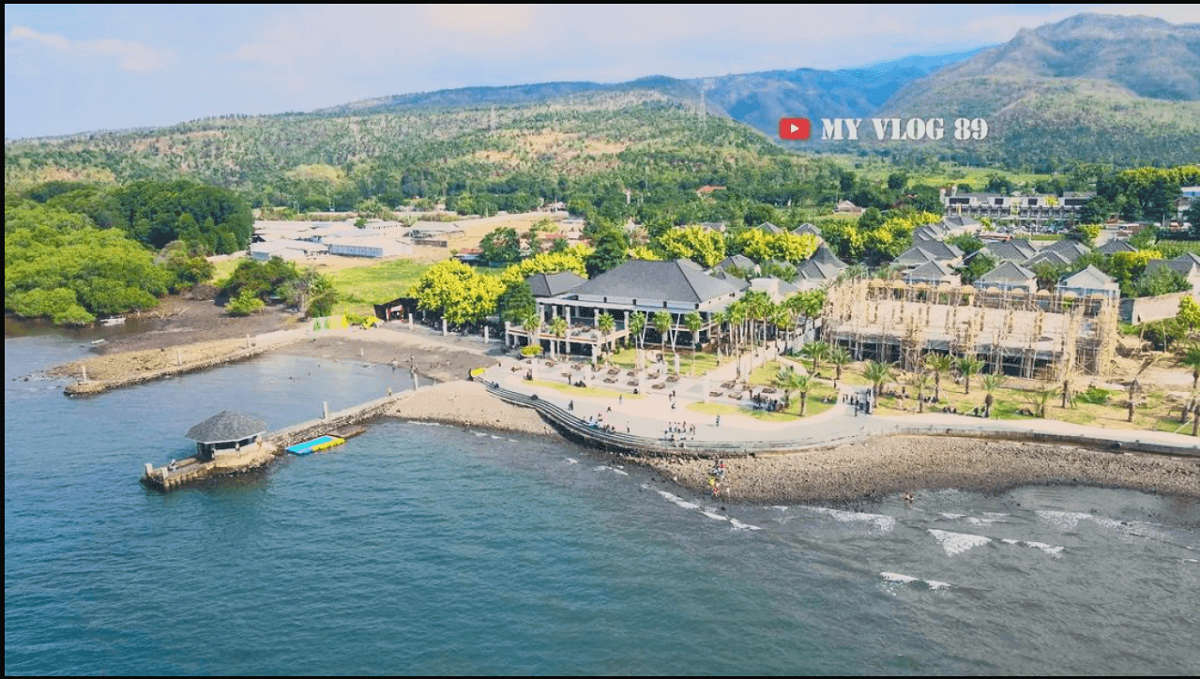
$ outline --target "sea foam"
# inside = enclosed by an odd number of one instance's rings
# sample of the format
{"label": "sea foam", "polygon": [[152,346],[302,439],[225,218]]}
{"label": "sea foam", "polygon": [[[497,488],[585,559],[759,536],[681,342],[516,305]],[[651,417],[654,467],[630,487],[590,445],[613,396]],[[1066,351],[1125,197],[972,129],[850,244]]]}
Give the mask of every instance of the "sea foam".
{"label": "sea foam", "polygon": [[941,545],[948,555],[956,555],[978,546],[991,542],[991,539],[983,536],[930,529],[928,531]]}
{"label": "sea foam", "polygon": [[817,507],[807,507],[807,509],[815,512],[829,515],[838,521],[843,522],[867,522],[873,524],[880,530],[884,532],[889,532],[895,527],[896,519],[892,516],[873,514],[852,512],[848,511]]}

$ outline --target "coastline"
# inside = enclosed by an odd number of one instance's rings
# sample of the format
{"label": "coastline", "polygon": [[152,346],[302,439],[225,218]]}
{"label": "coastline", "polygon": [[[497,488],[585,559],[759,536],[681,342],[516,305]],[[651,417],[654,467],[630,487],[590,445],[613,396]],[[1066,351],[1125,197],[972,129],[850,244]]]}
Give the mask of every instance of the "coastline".
{"label": "coastline", "polygon": [[[721,500],[762,504],[789,502],[856,502],[873,500],[900,493],[951,488],[995,494],[1018,486],[1066,484],[1112,487],[1200,500],[1200,459],[1149,454],[1107,452],[1074,446],[939,436],[882,435],[860,442],[790,453],[779,453],[726,459],[727,478]],[[483,428],[565,439],[534,410],[506,403],[488,393],[480,383],[458,381],[422,390],[419,399],[402,396],[386,415],[405,420],[437,422],[456,426]],[[691,456],[651,457],[625,453],[613,455],[621,461],[651,469],[681,487],[700,494],[709,494],[708,473],[714,461]]]}
{"label": "coastline", "polygon": [[[1048,444],[947,436],[880,434],[866,440],[787,453],[768,453],[726,459],[727,473],[722,500],[757,503],[812,501],[855,502],[924,489],[954,488],[992,493],[1028,484],[1066,484],[1117,487],[1200,500],[1200,458],[1099,451],[1070,444]],[[294,330],[253,337],[249,350],[244,340],[230,339],[99,355],[50,370],[55,375],[77,374],[81,365],[106,367],[105,378],[68,386],[67,393],[90,393],[243,360],[271,351],[328,360],[369,362],[409,371],[440,384],[397,396],[381,416],[471,428],[481,428],[568,440],[535,409],[510,404],[489,393],[480,383],[461,379],[471,368],[494,365],[498,358],[485,352],[488,347],[430,334],[378,329],[352,329],[313,337]],[[652,470],[690,491],[707,494],[711,461],[681,450],[679,455],[660,457],[630,453],[608,453],[623,460]],[[172,365],[176,347],[188,358],[181,364]]]}

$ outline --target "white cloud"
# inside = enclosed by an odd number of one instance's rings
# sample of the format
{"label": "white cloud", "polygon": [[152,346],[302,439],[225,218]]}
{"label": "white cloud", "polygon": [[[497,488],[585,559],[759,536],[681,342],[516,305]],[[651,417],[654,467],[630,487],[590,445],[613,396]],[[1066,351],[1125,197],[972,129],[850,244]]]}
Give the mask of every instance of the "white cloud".
{"label": "white cloud", "polygon": [[61,51],[82,55],[92,55],[115,58],[118,64],[123,70],[135,72],[149,72],[163,70],[170,67],[176,59],[175,51],[168,49],[157,49],[136,41],[112,39],[102,39],[87,41],[77,41],[55,34],[42,33],[24,26],[14,24],[7,39],[15,41],[25,40],[39,43]]}

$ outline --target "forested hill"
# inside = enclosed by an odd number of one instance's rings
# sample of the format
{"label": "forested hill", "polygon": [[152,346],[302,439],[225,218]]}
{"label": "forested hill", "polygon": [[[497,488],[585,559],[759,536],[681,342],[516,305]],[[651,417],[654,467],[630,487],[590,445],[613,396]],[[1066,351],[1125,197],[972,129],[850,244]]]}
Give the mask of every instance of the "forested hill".
{"label": "forested hill", "polygon": [[1067,160],[1084,160],[1125,165],[1158,165],[1191,161],[1200,156],[1200,24],[1175,25],[1155,18],[1084,14],[1031,30],[1023,30],[1006,44],[985,51],[906,86],[881,108],[880,116],[960,117],[985,118],[993,130],[986,144],[960,144],[955,152],[961,160],[1010,164],[1055,165]]}

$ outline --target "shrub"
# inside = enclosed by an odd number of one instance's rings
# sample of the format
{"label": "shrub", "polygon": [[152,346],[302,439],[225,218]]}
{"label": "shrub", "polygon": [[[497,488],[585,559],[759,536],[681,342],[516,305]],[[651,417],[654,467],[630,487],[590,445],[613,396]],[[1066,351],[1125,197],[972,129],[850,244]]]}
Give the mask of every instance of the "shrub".
{"label": "shrub", "polygon": [[542,351],[541,347],[537,345],[527,345],[521,349],[520,353],[524,356],[537,356],[541,355]]}
{"label": "shrub", "polygon": [[263,302],[255,296],[250,289],[244,289],[238,296],[227,304],[226,310],[230,315],[237,316],[246,316],[255,313],[265,306]]}
{"label": "shrub", "polygon": [[1115,392],[1098,387],[1093,386],[1083,392],[1076,394],[1075,399],[1079,402],[1097,405],[1102,405],[1106,404],[1111,396]]}

